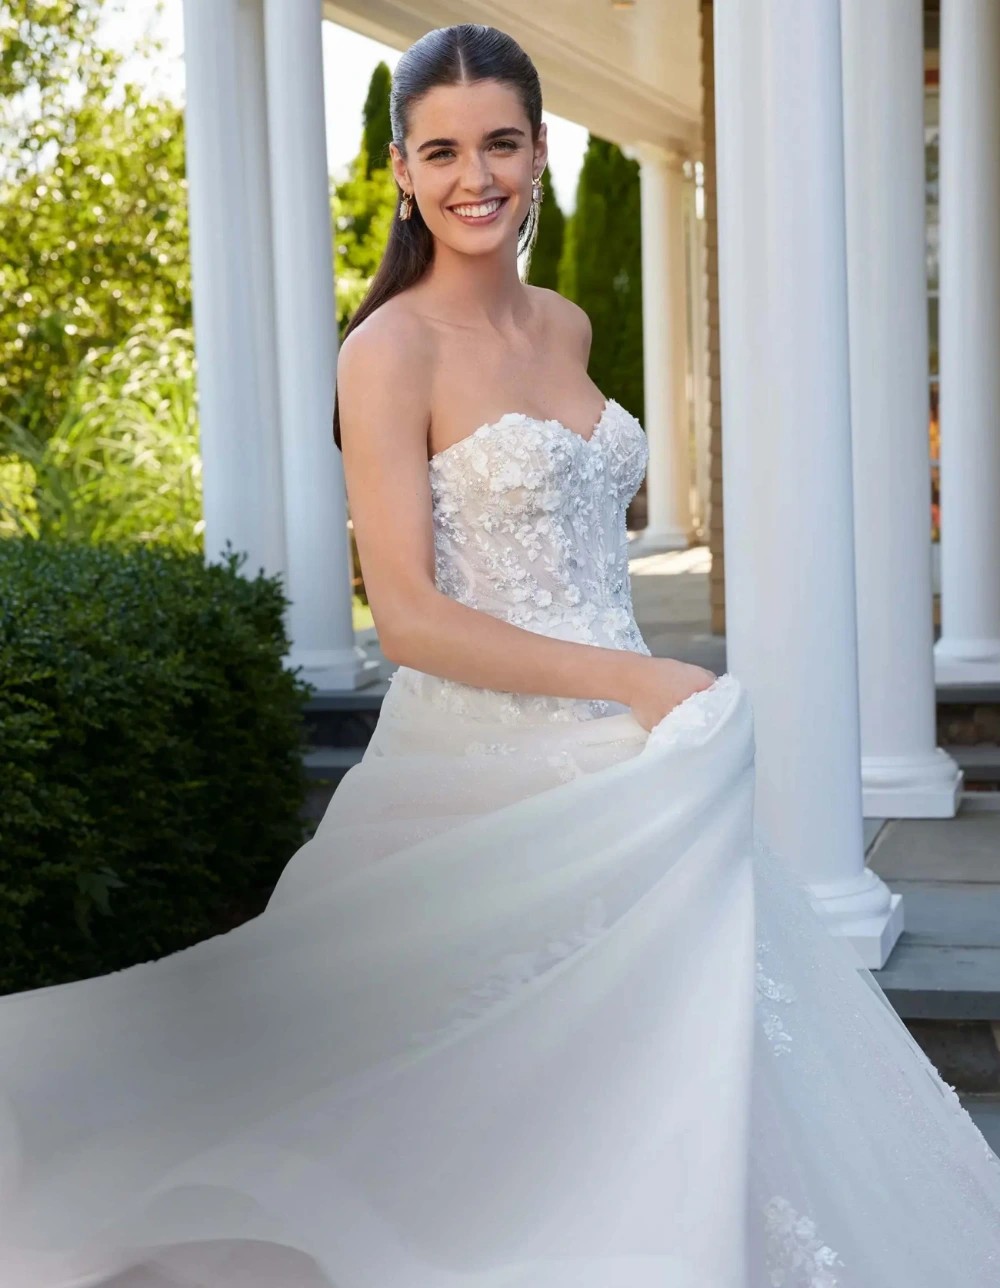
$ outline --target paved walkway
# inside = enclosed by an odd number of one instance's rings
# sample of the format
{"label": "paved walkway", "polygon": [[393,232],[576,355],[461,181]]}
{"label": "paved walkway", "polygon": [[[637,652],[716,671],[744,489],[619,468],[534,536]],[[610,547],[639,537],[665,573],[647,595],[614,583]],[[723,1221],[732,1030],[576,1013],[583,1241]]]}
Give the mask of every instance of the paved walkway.
{"label": "paved walkway", "polygon": [[725,638],[711,633],[708,577],[712,558],[706,546],[692,549],[630,558],[629,567],[633,603],[636,619],[646,642],[656,656],[672,657],[705,667],[720,675],[725,669]]}

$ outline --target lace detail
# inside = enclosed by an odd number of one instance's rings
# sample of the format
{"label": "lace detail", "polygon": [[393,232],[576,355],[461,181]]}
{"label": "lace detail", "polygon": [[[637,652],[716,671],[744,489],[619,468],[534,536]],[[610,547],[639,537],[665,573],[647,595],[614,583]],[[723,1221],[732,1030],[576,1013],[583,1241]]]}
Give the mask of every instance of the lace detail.
{"label": "lace detail", "polygon": [[430,480],[434,513],[435,573],[438,588],[456,600],[490,612],[524,628],[610,646],[642,648],[632,611],[628,571],[625,509],[641,483],[648,458],[648,446],[639,421],[610,399],[592,437],[587,440],[558,423],[512,412],[430,459]]}
{"label": "lace detail", "polygon": [[465,755],[515,755],[519,748],[514,744],[502,742],[488,742],[476,740],[466,744],[464,750]]}
{"label": "lace detail", "polygon": [[[557,638],[651,655],[634,618],[628,567],[627,506],[641,484],[648,461],[648,445],[641,424],[616,401],[609,399],[593,434],[587,439],[557,422],[509,412],[430,458],[436,588],[453,599],[526,629]],[[603,699],[574,699],[488,690],[399,667],[399,686],[428,700],[447,714],[506,723],[577,721],[603,717],[621,706]]]}
{"label": "lace detail", "polygon": [[778,1008],[769,1004],[775,1002],[787,1005],[796,1000],[796,993],[792,987],[779,981],[766,973],[766,959],[770,947],[765,939],[759,937],[757,947],[755,989],[757,1014],[764,1033],[777,1055],[790,1052],[792,1039],[784,1026],[783,1018]]}
{"label": "lace detail", "polygon": [[815,1224],[811,1218],[801,1215],[784,1197],[776,1196],[769,1201],[764,1210],[766,1229],[768,1271],[772,1288],[836,1288],[840,1281],[831,1268],[844,1265],[839,1256],[817,1236]]}
{"label": "lace detail", "polygon": [[650,741],[658,746],[689,745],[699,742],[701,736],[716,726],[720,718],[733,699],[734,692],[738,687],[737,679],[728,673],[724,673],[706,689],[696,692],[674,707],[650,732]]}
{"label": "lace detail", "polygon": [[568,782],[583,775],[584,771],[567,749],[547,756],[547,763],[556,770],[557,776],[561,782]]}

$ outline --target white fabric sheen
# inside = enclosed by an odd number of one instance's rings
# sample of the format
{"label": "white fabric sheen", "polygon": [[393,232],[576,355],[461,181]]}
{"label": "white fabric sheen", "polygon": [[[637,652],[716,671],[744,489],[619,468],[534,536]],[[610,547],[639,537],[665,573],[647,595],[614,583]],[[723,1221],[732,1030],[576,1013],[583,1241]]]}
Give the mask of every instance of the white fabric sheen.
{"label": "white fabric sheen", "polygon": [[[754,718],[746,692],[731,674],[678,706],[648,734],[620,704],[488,691],[399,668],[363,760],[344,777],[314,837],[291,858],[263,915],[225,935],[112,975],[0,999],[0,1288],[806,1288],[986,1288],[1000,1283],[1000,1163],[845,942],[829,936],[786,863],[753,836]],[[431,460],[438,584],[456,598],[542,633],[649,653],[632,616],[623,513],[647,466],[644,433],[627,411],[609,401],[592,437],[513,413]]]}

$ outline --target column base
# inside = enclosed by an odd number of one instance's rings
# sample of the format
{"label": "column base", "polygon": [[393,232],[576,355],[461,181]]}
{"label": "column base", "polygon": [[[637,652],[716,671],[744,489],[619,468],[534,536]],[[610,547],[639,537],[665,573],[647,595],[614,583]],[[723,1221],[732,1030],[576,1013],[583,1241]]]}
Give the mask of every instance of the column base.
{"label": "column base", "polygon": [[953,758],[938,747],[932,753],[909,756],[867,756],[862,758],[863,814],[865,818],[950,818],[955,816],[962,793],[964,774]]}
{"label": "column base", "polygon": [[692,543],[692,534],[678,527],[655,529],[647,527],[640,532],[629,545],[629,558],[673,551],[688,549]]}
{"label": "column base", "polygon": [[939,684],[986,683],[1000,682],[1000,638],[959,638],[942,636],[934,646],[935,682]]}
{"label": "column base", "polygon": [[361,647],[353,646],[343,649],[315,650],[297,650],[293,648],[283,661],[287,669],[301,668],[299,677],[322,692],[339,691],[352,691],[376,682],[380,677],[380,663],[378,658],[369,657]]}
{"label": "column base", "polygon": [[870,970],[878,970],[884,966],[904,928],[904,915],[901,894],[892,892],[875,872],[866,867],[858,874],[843,882],[825,883],[811,883],[808,888],[812,907],[823,919],[831,933],[849,941],[857,951],[862,964]]}

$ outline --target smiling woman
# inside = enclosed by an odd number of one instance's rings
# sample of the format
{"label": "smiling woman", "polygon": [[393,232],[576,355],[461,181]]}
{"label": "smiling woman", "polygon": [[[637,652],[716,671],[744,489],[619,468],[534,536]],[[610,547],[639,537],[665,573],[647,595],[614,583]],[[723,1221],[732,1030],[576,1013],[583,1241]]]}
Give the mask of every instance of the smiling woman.
{"label": "smiling woman", "polygon": [[546,144],[537,74],[526,54],[503,32],[465,24],[431,33],[400,58],[393,93],[393,165],[402,200],[386,261],[339,356],[344,471],[370,602],[385,656],[398,663],[363,758],[343,778],[312,839],[287,862],[264,913],[227,934],[114,975],[0,999],[0,1263],[4,1288],[592,1288],[995,1288],[1000,1280],[1000,1163],[846,941],[830,934],[789,866],[754,834],[755,740],[751,698],[738,679],[653,655],[634,618],[625,512],[651,461],[643,425],[587,375],[591,324],[577,305],[519,279],[516,255],[532,238]]}
{"label": "smiling woman", "polygon": [[[530,121],[516,88],[493,78],[455,86],[440,86],[414,103],[405,142],[390,144],[393,171],[403,193],[411,195],[430,233],[437,239],[436,256],[450,249],[463,253],[489,254],[510,235],[510,228],[529,228],[529,241],[534,235],[533,191],[547,159],[546,126],[540,119],[540,97],[537,105],[538,121]],[[458,236],[450,219],[471,227],[494,226],[494,234],[489,240],[472,242]],[[441,125],[454,131],[455,121],[463,123],[460,137],[435,133]],[[516,112],[520,122],[497,126],[492,123]],[[423,139],[414,149],[409,146],[409,138]]]}
{"label": "smiling woman", "polygon": [[[416,284],[447,254],[492,256],[511,237],[527,266],[537,230],[538,210],[542,197],[541,176],[547,160],[547,126],[542,120],[542,94],[537,72],[528,55],[507,34],[488,27],[463,24],[431,31],[409,49],[395,70],[390,105],[393,135],[390,151],[400,199],[400,218],[393,221],[385,254],[368,292],[345,331],[344,340],[386,302]],[[335,396],[333,431],[335,444],[341,448],[339,396]],[[477,236],[471,239],[463,230],[475,228]]]}
{"label": "smiling woman", "polygon": [[[456,203],[445,207],[465,221],[474,225],[492,221],[502,207],[508,203],[510,197],[503,192],[493,194],[475,193],[476,200]],[[517,126],[505,126],[485,131],[478,152],[506,153],[513,157],[519,152],[526,137],[525,131]],[[427,161],[452,167],[463,158],[463,143],[457,139],[433,139],[422,143],[416,150],[417,156],[425,155]],[[477,182],[489,184],[491,179],[495,182],[495,162],[480,161],[472,147],[474,169],[470,175],[463,171],[460,181],[471,192]],[[396,163],[398,148],[394,154],[394,169],[399,179],[401,170],[405,174],[407,168],[402,158]],[[484,109],[488,112],[490,104],[486,104]]]}

